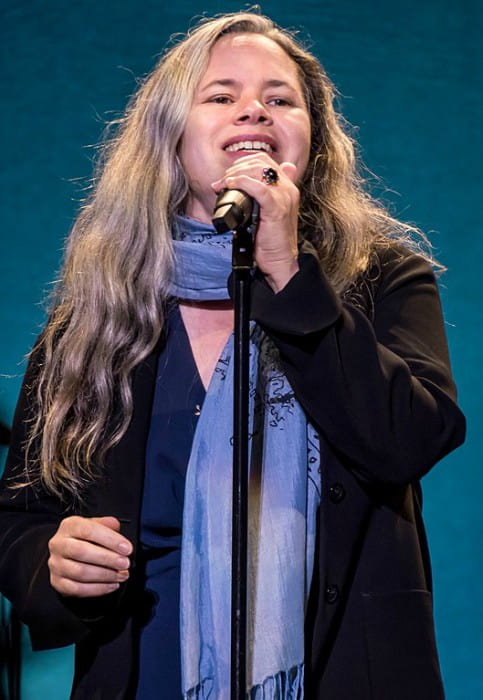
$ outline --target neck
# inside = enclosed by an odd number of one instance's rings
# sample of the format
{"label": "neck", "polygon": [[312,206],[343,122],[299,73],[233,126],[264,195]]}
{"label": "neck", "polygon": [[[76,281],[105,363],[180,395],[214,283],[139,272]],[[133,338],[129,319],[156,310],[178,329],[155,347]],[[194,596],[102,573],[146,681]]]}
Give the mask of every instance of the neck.
{"label": "neck", "polygon": [[222,300],[208,300],[204,301],[192,300],[184,300],[180,301],[180,306],[196,309],[203,309],[211,311],[231,311],[233,308],[233,303],[231,299],[226,299]]}
{"label": "neck", "polygon": [[208,208],[196,201],[188,202],[186,209],[185,216],[196,221],[198,221],[204,224],[212,225],[212,217],[216,199],[214,194],[213,202],[211,208]]}

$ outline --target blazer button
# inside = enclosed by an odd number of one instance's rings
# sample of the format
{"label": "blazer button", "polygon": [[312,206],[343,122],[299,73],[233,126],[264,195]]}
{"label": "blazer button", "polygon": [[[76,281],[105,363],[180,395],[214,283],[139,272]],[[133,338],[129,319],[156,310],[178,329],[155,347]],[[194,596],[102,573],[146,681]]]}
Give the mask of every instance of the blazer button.
{"label": "blazer button", "polygon": [[326,601],[328,604],[332,604],[336,603],[339,597],[339,589],[337,585],[331,584],[326,587],[325,596]]}
{"label": "blazer button", "polygon": [[346,492],[342,484],[338,483],[333,483],[329,488],[329,497],[332,502],[336,504],[340,503],[345,497]]}

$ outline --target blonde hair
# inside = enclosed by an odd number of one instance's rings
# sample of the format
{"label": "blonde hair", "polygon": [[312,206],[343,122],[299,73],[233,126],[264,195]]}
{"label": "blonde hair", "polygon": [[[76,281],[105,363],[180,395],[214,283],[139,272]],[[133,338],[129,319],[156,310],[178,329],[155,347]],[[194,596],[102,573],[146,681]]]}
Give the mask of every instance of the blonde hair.
{"label": "blonde hair", "polygon": [[312,124],[312,144],[308,168],[302,181],[299,226],[300,237],[311,241],[319,252],[321,263],[336,289],[343,294],[367,268],[374,246],[387,244],[390,237],[408,240],[408,228],[393,218],[365,192],[357,168],[353,141],[344,131],[343,122],[334,109],[334,87],[318,61],[287,32],[277,27],[269,18],[251,12],[227,14],[201,23],[164,55],[129,104],[115,134],[103,147],[91,196],[77,218],[67,244],[62,275],[54,294],[50,319],[35,351],[41,358],[35,398],[36,407],[27,448],[27,480],[39,479],[53,493],[79,497],[85,484],[96,478],[106,453],[124,435],[132,415],[131,375],[134,368],[153,351],[163,327],[164,309],[173,263],[171,224],[175,213],[182,211],[189,187],[178,156],[178,149],[196,86],[207,67],[212,46],[226,33],[258,33],[277,42],[298,66]]}

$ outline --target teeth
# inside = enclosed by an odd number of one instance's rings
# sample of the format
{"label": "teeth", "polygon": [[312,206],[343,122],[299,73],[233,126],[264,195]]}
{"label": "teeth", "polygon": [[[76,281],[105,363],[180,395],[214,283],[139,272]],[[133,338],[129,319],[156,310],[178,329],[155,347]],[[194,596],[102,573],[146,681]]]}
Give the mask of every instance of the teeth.
{"label": "teeth", "polygon": [[234,152],[242,150],[251,150],[258,151],[262,150],[268,153],[271,153],[273,149],[268,143],[261,141],[239,141],[241,142],[234,143],[227,146],[224,150]]}

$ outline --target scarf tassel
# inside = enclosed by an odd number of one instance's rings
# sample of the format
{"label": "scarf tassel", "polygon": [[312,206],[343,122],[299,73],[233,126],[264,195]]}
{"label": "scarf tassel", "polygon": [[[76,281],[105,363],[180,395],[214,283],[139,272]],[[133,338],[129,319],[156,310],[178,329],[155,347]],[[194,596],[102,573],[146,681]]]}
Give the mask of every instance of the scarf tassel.
{"label": "scarf tassel", "polygon": [[[304,696],[304,664],[299,664],[286,671],[282,671],[275,675],[265,679],[263,683],[253,686],[247,694],[247,700],[302,700]],[[184,694],[184,700],[222,700],[213,696],[213,681],[207,678],[204,682]]]}

